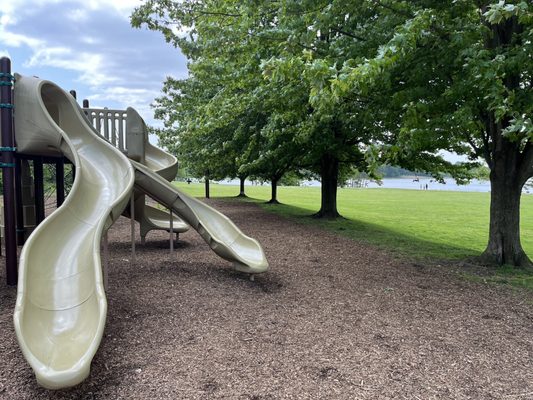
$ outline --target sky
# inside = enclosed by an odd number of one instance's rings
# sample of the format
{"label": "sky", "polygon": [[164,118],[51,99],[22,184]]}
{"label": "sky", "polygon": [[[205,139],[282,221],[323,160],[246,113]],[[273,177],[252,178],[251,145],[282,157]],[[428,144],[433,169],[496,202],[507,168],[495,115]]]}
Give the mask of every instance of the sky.
{"label": "sky", "polygon": [[104,107],[119,109],[134,107],[150,125],[161,126],[160,122],[153,120],[153,109],[149,106],[160,93],[165,77],[185,78],[187,74],[186,60],[179,50],[166,42],[160,33],[131,27],[129,17],[135,7],[143,3],[138,0],[0,0],[0,56],[10,56],[13,71],[23,75],[29,75],[52,81],[67,91],[76,89],[78,102],[88,98],[91,107]]}

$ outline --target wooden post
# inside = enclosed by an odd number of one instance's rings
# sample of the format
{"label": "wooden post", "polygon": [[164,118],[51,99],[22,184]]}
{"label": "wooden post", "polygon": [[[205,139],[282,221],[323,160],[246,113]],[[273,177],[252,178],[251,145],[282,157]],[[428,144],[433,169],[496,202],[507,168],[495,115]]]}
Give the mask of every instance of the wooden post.
{"label": "wooden post", "polygon": [[13,91],[12,89],[14,78],[11,74],[11,60],[5,56],[0,59],[0,115],[1,143],[4,148],[2,164],[3,184],[4,218],[5,246],[6,260],[6,279],[7,285],[16,285],[18,280],[17,261],[16,226],[15,213],[15,201],[14,168],[15,164],[14,155],[14,135],[13,112]]}

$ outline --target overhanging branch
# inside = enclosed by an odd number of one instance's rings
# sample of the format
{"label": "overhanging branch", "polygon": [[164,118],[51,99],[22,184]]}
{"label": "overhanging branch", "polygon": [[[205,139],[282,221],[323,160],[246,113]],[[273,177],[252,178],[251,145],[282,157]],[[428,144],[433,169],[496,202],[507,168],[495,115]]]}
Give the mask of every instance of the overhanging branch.
{"label": "overhanging branch", "polygon": [[352,33],[345,31],[341,29],[335,28],[331,28],[332,31],[338,33],[360,41],[366,41],[366,39],[362,37]]}

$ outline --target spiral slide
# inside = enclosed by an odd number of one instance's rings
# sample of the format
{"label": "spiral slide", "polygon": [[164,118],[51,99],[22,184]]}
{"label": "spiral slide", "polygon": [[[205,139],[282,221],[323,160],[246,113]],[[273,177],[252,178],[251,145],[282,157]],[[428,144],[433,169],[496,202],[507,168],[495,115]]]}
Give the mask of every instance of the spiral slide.
{"label": "spiral slide", "polygon": [[102,235],[122,213],[135,187],[168,206],[199,232],[217,254],[233,263],[236,269],[252,273],[265,272],[268,266],[264,253],[258,242],[246,236],[226,217],[204,204],[179,192],[169,182],[146,167],[128,159],[105,140],[96,134],[73,98],[53,83],[35,78],[16,75],[15,92],[15,121],[18,152],[36,155],[53,156],[63,154],[71,160],[76,168],[76,178],[70,193],[63,205],[36,228],[23,247],[19,263],[19,276],[17,297],[14,315],[14,326],[21,350],[34,371],[39,384],[50,389],[60,389],[78,384],[88,376],[91,362],[99,346],[104,330],[107,306],[100,261],[100,247]]}
{"label": "spiral slide", "polygon": [[[174,156],[150,144],[148,137],[148,130],[144,121],[134,108],[129,107],[127,110],[127,121],[128,139],[135,143],[130,143],[132,152],[134,154],[133,159],[140,162],[156,173],[164,178],[168,181],[173,181],[176,176],[178,168],[178,161]],[[170,231],[170,216],[168,212],[151,206],[146,204],[144,195],[140,192],[136,190],[135,195],[135,205],[134,218],[139,224],[141,240],[144,243],[147,233],[153,230],[163,230]],[[177,234],[185,232],[189,229],[189,225],[187,224],[178,217],[173,215],[172,231]],[[130,217],[128,207],[124,212],[123,216]]]}

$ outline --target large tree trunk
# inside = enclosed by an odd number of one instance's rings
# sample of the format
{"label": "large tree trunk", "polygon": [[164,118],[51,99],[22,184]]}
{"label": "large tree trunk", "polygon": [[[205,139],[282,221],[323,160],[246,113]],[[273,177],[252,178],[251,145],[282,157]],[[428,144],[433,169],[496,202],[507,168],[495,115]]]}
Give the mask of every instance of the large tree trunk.
{"label": "large tree trunk", "polygon": [[[531,141],[522,148],[519,141],[511,142],[503,133],[504,129],[509,123],[509,116],[498,121],[493,112],[489,112],[483,119],[490,143],[485,143],[486,159],[490,167],[491,195],[489,239],[488,244],[481,257],[482,261],[493,264],[502,265],[506,264],[526,268],[533,268],[533,265],[522,248],[520,240],[520,202],[522,187],[531,175],[533,166],[533,161]],[[515,40],[519,40],[517,35],[523,31],[523,27],[519,23],[518,18],[515,16],[494,25],[485,20],[486,27],[491,30],[491,34],[486,36],[485,47],[489,50],[499,49],[509,45]],[[509,71],[504,80],[505,85],[511,92],[520,87],[521,77],[516,71]]]}
{"label": "large tree trunk", "polygon": [[279,178],[275,177],[271,179],[271,199],[266,203],[269,204],[279,204],[279,202],[277,199],[277,189]]}
{"label": "large tree trunk", "polygon": [[533,265],[521,246],[520,235],[520,202],[522,188],[525,182],[523,172],[519,167],[524,167],[519,161],[520,153],[516,143],[512,143],[501,137],[493,154],[490,178],[491,184],[491,193],[490,216],[489,239],[487,247],[481,256],[481,260],[486,263],[500,265],[506,264],[526,268],[533,268]]}
{"label": "large tree trunk", "polygon": [[238,196],[236,197],[247,197],[245,193],[245,181],[246,177],[239,177],[240,183],[240,191]]}
{"label": "large tree trunk", "polygon": [[337,191],[339,167],[339,160],[335,157],[329,154],[323,154],[321,161],[321,207],[318,213],[314,214],[314,217],[321,218],[328,218],[333,219],[340,216],[337,210]]}

